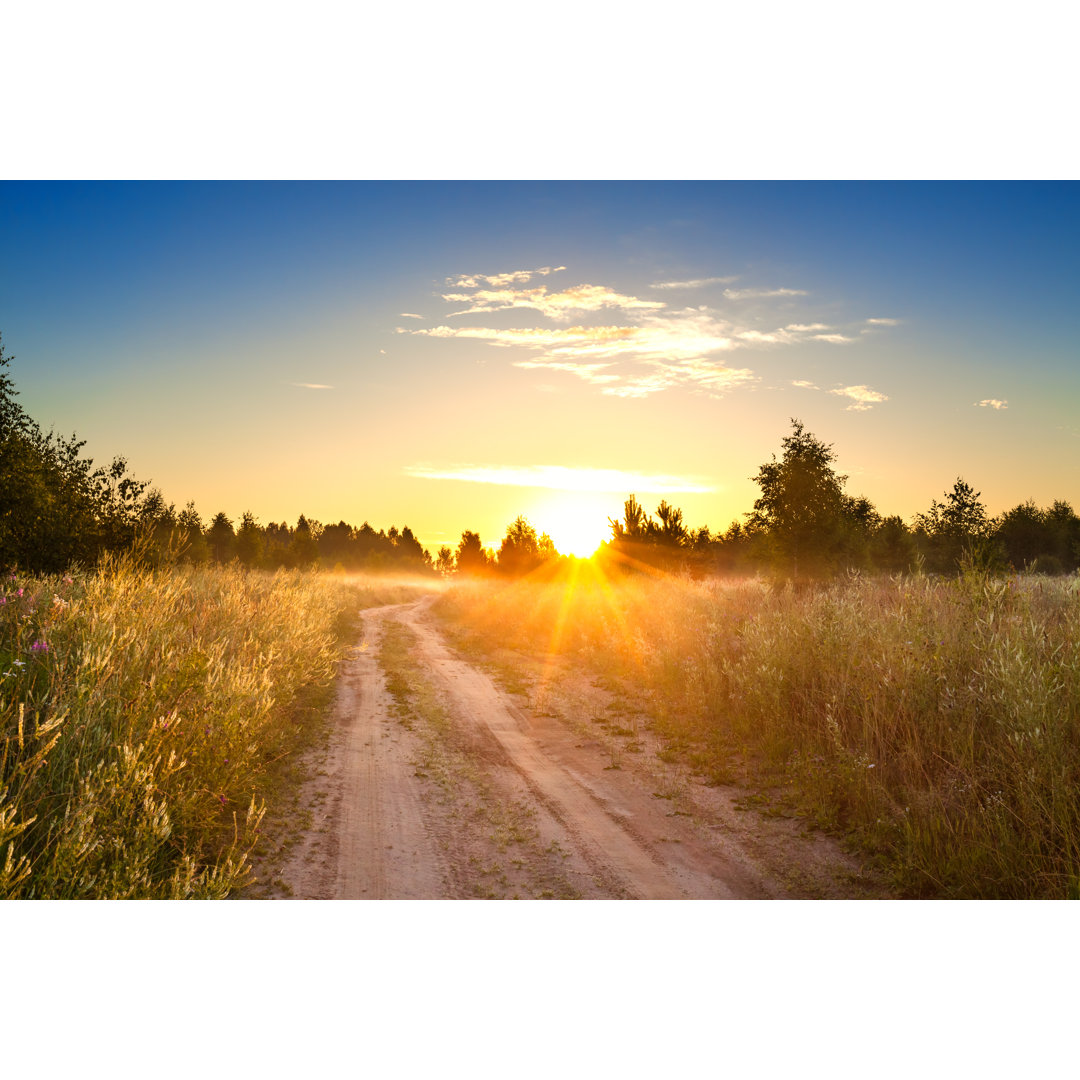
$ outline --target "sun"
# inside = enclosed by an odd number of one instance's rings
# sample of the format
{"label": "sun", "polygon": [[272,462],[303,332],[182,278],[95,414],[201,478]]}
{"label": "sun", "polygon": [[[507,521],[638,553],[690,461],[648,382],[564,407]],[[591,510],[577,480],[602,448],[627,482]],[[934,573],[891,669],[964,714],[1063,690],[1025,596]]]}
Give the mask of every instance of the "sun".
{"label": "sun", "polygon": [[610,539],[610,527],[603,509],[598,507],[591,499],[570,496],[548,504],[536,513],[537,533],[548,533],[560,554],[586,558],[591,557],[603,542]]}

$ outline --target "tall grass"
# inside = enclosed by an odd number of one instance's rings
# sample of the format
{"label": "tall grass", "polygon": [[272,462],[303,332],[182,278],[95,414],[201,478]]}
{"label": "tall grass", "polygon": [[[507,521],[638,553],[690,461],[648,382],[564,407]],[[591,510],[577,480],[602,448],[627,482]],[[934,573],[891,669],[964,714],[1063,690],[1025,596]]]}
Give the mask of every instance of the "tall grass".
{"label": "tall grass", "polygon": [[288,707],[302,687],[329,681],[340,653],[343,612],[365,601],[357,590],[330,576],[281,572],[273,575],[230,568],[149,571],[129,561],[111,560],[94,573],[29,579],[14,576],[0,583],[0,898],[222,897],[248,879],[247,853],[255,841],[264,807],[256,794],[265,765],[291,749],[296,730],[288,721]]}
{"label": "tall grass", "polygon": [[587,573],[560,582],[455,587],[439,604],[445,617],[463,625],[481,645],[565,655],[579,668],[621,682],[637,696],[670,746],[706,774],[723,779],[736,765],[756,780],[785,784],[806,813],[825,826],[840,829],[886,864],[903,895],[957,897],[1068,897],[1080,893],[1080,578],[994,577],[972,573],[955,580],[879,578],[799,591],[770,589],[760,582],[729,583],[637,578],[611,582]]}

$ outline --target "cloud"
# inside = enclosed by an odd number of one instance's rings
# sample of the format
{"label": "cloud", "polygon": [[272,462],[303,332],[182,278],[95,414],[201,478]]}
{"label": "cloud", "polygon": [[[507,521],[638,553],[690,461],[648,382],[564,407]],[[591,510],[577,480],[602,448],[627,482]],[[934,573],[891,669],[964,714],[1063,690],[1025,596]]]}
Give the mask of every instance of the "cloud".
{"label": "cloud", "polygon": [[760,380],[751,369],[732,369],[720,363],[700,358],[694,358],[675,362],[649,361],[651,369],[642,374],[625,376],[625,381],[616,386],[605,386],[601,391],[604,395],[628,398],[641,398],[653,393],[681,386],[702,392],[714,397],[720,397],[734,389],[752,384]]}
{"label": "cloud", "polygon": [[859,385],[830,390],[829,393],[847,397],[852,400],[852,404],[848,406],[846,411],[867,411],[875,404],[888,400],[887,396],[864,385]]}
{"label": "cloud", "polygon": [[546,369],[574,375],[591,384],[601,386],[605,395],[636,398],[681,386],[716,397],[759,381],[750,368],[732,368],[716,357],[736,350],[765,345],[789,345],[810,339],[808,334],[788,328],[769,331],[740,330],[708,310],[690,309],[682,311],[638,314],[633,325],[511,328],[437,326],[430,328],[397,328],[398,333],[444,338],[478,339],[500,347],[527,347],[536,354],[513,363],[524,369]]}
{"label": "cloud", "polygon": [[548,293],[546,287],[519,290],[507,289],[482,289],[472,293],[451,293],[442,295],[448,302],[469,303],[469,307],[450,313],[450,317],[478,313],[488,313],[516,309],[535,310],[556,321],[568,319],[575,313],[599,311],[608,308],[620,308],[626,310],[657,310],[666,306],[663,302],[646,300],[621,294],[602,286],[583,284],[555,293]]}
{"label": "cloud", "polygon": [[977,407],[987,407],[996,410],[1008,409],[1008,403],[1006,400],[994,399],[984,399],[974,404]]}
{"label": "cloud", "polygon": [[399,317],[404,317],[418,319],[425,319],[426,317],[422,315],[414,313],[408,312],[403,312],[399,314]]}
{"label": "cloud", "polygon": [[810,381],[806,380],[792,380],[790,384],[796,387],[816,390],[820,389],[817,385]]}
{"label": "cloud", "polygon": [[736,335],[739,340],[751,344],[771,345],[776,344],[792,344],[802,340],[810,340],[823,341],[835,344],[844,344],[852,342],[853,338],[837,333],[822,334],[817,332],[806,337],[807,331],[817,329],[829,329],[822,324],[812,324],[808,326],[792,324],[784,328],[768,331],[749,330],[740,332]]}
{"label": "cloud", "polygon": [[[514,364],[523,369],[573,375],[609,396],[639,398],[678,387],[715,397],[761,382],[751,368],[730,366],[725,358],[732,352],[817,342],[842,346],[854,341],[852,327],[838,327],[818,321],[781,322],[773,327],[732,314],[739,308],[703,306],[676,308],[662,302],[620,293],[604,285],[582,284],[550,293],[545,285],[529,288],[510,287],[538,274],[555,273],[555,267],[485,275],[463,275],[447,280],[464,291],[447,292],[444,300],[465,306],[448,314],[455,319],[511,311],[533,311],[555,325],[504,327],[482,325],[487,319],[473,319],[474,325],[440,325],[423,328],[396,327],[398,334],[478,340],[497,347],[527,350]],[[723,290],[727,299],[763,299],[807,296],[806,290],[750,288]],[[736,279],[704,278],[692,280],[655,283],[656,288],[694,287]],[[879,398],[853,399],[853,408],[867,408]],[[590,315],[604,319],[604,325],[586,326]],[[754,308],[758,318],[766,308]]]}
{"label": "cloud", "polygon": [[539,359],[537,360],[524,360],[514,362],[513,366],[525,369],[542,369],[569,373],[575,375],[592,384],[603,384],[619,381],[620,375],[610,373],[605,370],[610,367],[610,363],[577,363],[569,361],[554,361]]}
{"label": "cloud", "polygon": [[398,333],[446,338],[471,338],[483,340],[498,346],[526,346],[548,348],[567,348],[575,351],[587,348],[590,343],[633,338],[639,331],[634,327],[604,326],[592,327],[577,326],[563,329],[553,328],[517,328],[499,329],[483,327],[460,327],[438,326],[431,328],[412,330],[400,327],[396,328]]}
{"label": "cloud", "polygon": [[803,296],[808,295],[807,291],[783,288],[775,289],[725,289],[723,295],[730,300],[754,299],[789,296]]}
{"label": "cloud", "polygon": [[712,277],[683,281],[653,282],[650,287],[654,289],[694,289],[716,284],[730,284],[738,279],[738,275],[725,277]]}
{"label": "cloud", "polygon": [[543,267],[532,270],[511,271],[490,275],[479,274],[471,275],[460,275],[446,279],[446,284],[454,287],[475,289],[480,287],[482,283],[497,288],[508,285],[528,282],[534,276],[544,276],[566,270],[565,266],[557,267]]}
{"label": "cloud", "polygon": [[546,465],[518,466],[490,465],[462,465],[445,467],[417,464],[404,467],[407,475],[421,478],[572,491],[613,493],[638,492],[653,494],[706,493],[716,491],[715,486],[700,478],[641,473],[612,469],[580,468]]}
{"label": "cloud", "polygon": [[303,388],[313,390],[322,390],[333,389],[333,386],[326,384],[304,383],[297,383],[295,382],[290,385],[300,388]]}
{"label": "cloud", "polygon": [[899,325],[900,320],[893,318],[869,318],[864,321],[869,325],[895,326]]}

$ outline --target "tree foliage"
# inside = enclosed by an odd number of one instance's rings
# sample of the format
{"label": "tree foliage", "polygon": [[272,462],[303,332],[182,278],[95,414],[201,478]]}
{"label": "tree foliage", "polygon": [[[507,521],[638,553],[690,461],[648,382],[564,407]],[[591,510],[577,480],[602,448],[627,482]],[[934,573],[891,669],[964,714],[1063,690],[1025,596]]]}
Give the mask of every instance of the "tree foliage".
{"label": "tree foliage", "polygon": [[147,516],[149,500],[148,485],[129,476],[125,458],[117,456],[108,467],[95,467],[92,459],[83,456],[84,441],[43,432],[15,400],[18,394],[6,369],[14,358],[0,345],[0,563],[36,571],[59,571],[76,562],[91,564],[105,551],[130,546]]}
{"label": "tree foliage", "polygon": [[534,526],[520,514],[508,527],[499,549],[497,557],[497,567],[500,573],[512,577],[522,576],[535,570],[549,560],[554,559],[557,554],[553,543],[546,533],[538,537]]}
{"label": "tree foliage", "polygon": [[830,572],[835,568],[849,526],[857,523],[860,504],[847,498],[843,491],[847,477],[836,473],[834,466],[836,455],[832,447],[805,430],[804,423],[792,418],[792,432],[782,440],[782,457],[763,464],[753,479],[762,490],[748,519],[750,528],[767,535],[773,559],[780,569],[795,578]]}

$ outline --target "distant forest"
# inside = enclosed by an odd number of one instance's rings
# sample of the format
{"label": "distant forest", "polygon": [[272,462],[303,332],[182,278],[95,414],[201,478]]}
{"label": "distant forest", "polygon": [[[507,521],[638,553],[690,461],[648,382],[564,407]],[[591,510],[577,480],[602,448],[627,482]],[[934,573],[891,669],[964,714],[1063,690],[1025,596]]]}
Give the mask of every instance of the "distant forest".
{"label": "distant forest", "polygon": [[[371,525],[323,524],[301,516],[294,527],[284,522],[261,525],[247,512],[237,524],[221,511],[205,522],[191,501],[180,512],[155,488],[130,476],[124,457],[98,468],[83,452],[85,442],[44,432],[22,409],[7,368],[13,358],[0,346],[0,568],[58,573],[76,564],[92,567],[104,553],[135,550],[148,562],[238,563],[258,569],[297,568],[433,575],[464,574],[518,576],[565,561],[549,538],[520,515],[509,525],[497,551],[484,548],[477,532],[465,531],[455,549],[443,546],[434,558],[407,526],[376,531]],[[952,574],[968,569],[1065,574],[1080,569],[1080,520],[1069,503],[1059,500],[1042,509],[1029,500],[992,519],[978,493],[962,478],[908,523],[897,516],[882,516],[867,498],[845,493],[847,478],[835,472],[836,452],[793,419],[791,432],[782,441],[780,458],[764,463],[753,478],[762,492],[751,510],[721,533],[685,525],[682,511],[662,501],[651,516],[631,494],[620,520],[609,520],[612,536],[598,555],[608,567],[693,574],[766,574],[794,580],[827,579],[846,572],[929,572]]]}

